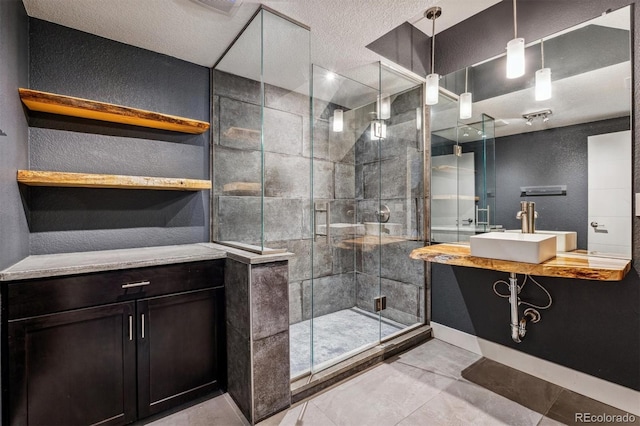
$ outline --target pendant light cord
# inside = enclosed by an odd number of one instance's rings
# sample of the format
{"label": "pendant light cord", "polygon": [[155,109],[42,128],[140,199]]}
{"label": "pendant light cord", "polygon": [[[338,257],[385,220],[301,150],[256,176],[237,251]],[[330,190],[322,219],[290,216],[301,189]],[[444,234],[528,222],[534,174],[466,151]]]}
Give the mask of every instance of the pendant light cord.
{"label": "pendant light cord", "polygon": [[468,67],[465,67],[465,93],[468,92],[468,86],[467,88],[468,80]]}
{"label": "pendant light cord", "polygon": [[513,0],[513,9],[514,27],[514,39],[518,38],[517,37],[517,21],[516,4],[516,0]]}
{"label": "pendant light cord", "polygon": [[436,19],[435,14],[432,20],[432,25],[431,56],[431,69],[430,71],[432,74],[436,72],[434,70],[435,64],[435,58],[434,60],[435,54],[435,21]]}
{"label": "pendant light cord", "polygon": [[541,68],[543,69],[545,68],[544,63],[544,42],[542,38],[540,43],[541,47]]}

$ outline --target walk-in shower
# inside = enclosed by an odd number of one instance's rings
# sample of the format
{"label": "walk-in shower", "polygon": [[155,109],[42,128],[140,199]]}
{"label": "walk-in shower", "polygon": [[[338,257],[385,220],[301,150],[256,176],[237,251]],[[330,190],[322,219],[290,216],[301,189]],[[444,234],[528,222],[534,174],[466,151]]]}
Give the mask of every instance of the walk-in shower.
{"label": "walk-in shower", "polygon": [[422,83],[376,63],[350,71],[349,77],[310,64],[309,29],[262,9],[219,62],[213,71],[213,101],[214,107],[212,239],[266,254],[278,250],[294,253],[289,260],[289,303],[291,377],[316,371],[374,345],[389,336],[425,321],[425,282],[422,262],[413,262],[408,256],[412,249],[423,245],[423,183]]}
{"label": "walk-in shower", "polygon": [[312,207],[311,217],[313,224],[311,279],[291,284],[290,301],[293,312],[300,313],[296,319],[292,315],[291,333],[292,375],[320,370],[409,327],[424,322],[424,266],[410,261],[407,254],[414,248],[422,245],[423,160],[422,111],[422,84],[380,64],[376,63],[351,72],[352,79],[314,65],[312,69]]}

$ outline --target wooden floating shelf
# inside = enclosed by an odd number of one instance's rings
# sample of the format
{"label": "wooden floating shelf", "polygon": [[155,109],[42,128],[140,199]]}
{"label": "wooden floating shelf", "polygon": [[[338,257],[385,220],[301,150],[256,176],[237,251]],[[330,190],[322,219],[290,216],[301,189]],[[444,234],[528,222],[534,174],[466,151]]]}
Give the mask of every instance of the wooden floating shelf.
{"label": "wooden floating shelf", "polygon": [[415,249],[410,254],[411,259],[423,260],[428,262],[493,270],[498,271],[542,276],[607,281],[621,281],[631,269],[631,262],[627,260],[592,256],[578,251],[570,252],[558,252],[555,257],[539,264],[501,260],[470,256],[470,245],[454,244],[438,244]]}
{"label": "wooden floating shelf", "polygon": [[194,134],[200,134],[206,131],[210,125],[206,122],[139,109],[96,101],[22,88],[18,88],[19,92],[22,101],[29,110],[103,121],[173,131]]}
{"label": "wooden floating shelf", "polygon": [[207,180],[155,177],[97,174],[91,174],[45,171],[17,170],[17,182],[30,186],[67,187],[94,188],[133,189],[194,191],[205,190],[211,189],[211,182]]}

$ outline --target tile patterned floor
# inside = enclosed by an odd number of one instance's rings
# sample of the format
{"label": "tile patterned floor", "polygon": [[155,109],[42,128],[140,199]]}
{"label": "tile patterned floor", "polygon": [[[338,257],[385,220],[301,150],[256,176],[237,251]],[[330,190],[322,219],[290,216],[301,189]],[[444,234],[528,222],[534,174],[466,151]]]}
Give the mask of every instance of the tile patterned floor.
{"label": "tile patterned floor", "polygon": [[[315,365],[321,364],[364,346],[379,341],[381,332],[383,337],[403,329],[404,325],[385,319],[379,321],[376,317],[357,308],[351,308],[324,315],[314,319],[314,361]],[[310,319],[290,325],[290,351],[291,373],[292,377],[310,369]]]}
{"label": "tile patterned floor", "polygon": [[[581,424],[574,421],[575,412],[624,414],[619,410],[479,356],[436,339],[432,340],[370,369],[261,422],[259,426],[339,426],[346,425],[363,426],[498,425],[533,425],[548,426]],[[228,395],[225,394],[148,424],[155,426],[193,425],[239,426],[248,424]],[[640,425],[640,421],[636,415],[636,423],[626,423]]]}

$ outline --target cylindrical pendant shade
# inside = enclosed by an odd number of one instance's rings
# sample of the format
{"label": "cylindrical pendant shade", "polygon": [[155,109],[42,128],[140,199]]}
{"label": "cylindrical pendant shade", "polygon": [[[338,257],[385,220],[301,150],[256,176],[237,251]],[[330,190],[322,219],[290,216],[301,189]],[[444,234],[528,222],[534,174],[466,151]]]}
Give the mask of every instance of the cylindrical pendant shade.
{"label": "cylindrical pendant shade", "polygon": [[535,101],[549,100],[552,96],[551,73],[550,68],[543,68],[536,71],[535,76]]}
{"label": "cylindrical pendant shade", "polygon": [[465,92],[460,95],[459,100],[459,119],[468,119],[472,117],[472,94],[469,92]]}
{"label": "cylindrical pendant shade", "polygon": [[522,76],[525,72],[525,43],[524,38],[516,38],[508,42],[507,47],[507,70],[506,77],[510,79]]}
{"label": "cylindrical pendant shade", "polygon": [[391,101],[389,95],[384,94],[379,96],[378,101],[378,119],[389,119],[391,115]]}
{"label": "cylindrical pendant shade", "polygon": [[343,130],[343,110],[339,109],[335,109],[337,110],[334,110],[333,119],[333,131],[336,132],[342,132]]}
{"label": "cylindrical pendant shade", "polygon": [[428,105],[434,105],[438,103],[439,97],[439,74],[433,73],[426,76],[426,98],[425,103]]}
{"label": "cylindrical pendant shade", "polygon": [[422,128],[422,109],[423,108],[420,107],[416,108],[416,128],[417,130],[421,130]]}

